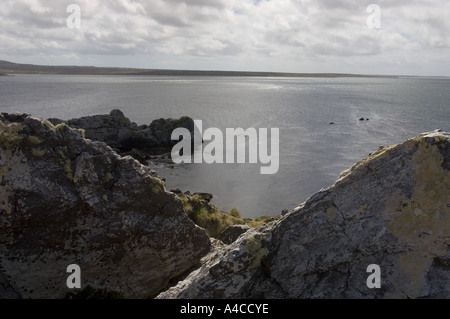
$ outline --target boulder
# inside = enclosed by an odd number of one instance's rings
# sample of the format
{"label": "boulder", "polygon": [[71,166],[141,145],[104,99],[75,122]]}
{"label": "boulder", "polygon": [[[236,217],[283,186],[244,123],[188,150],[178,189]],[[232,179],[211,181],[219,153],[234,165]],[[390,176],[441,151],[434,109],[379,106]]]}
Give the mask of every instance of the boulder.
{"label": "boulder", "polygon": [[[450,201],[450,133],[434,131],[408,140],[398,145],[381,148],[349,169],[343,172],[335,184],[318,192],[304,203],[279,219],[257,229],[250,229],[235,242],[225,248],[217,249],[203,265],[175,286],[160,294],[157,298],[450,298]],[[375,284],[377,277],[380,281],[379,289]]]}
{"label": "boulder", "polygon": [[245,225],[241,225],[237,224],[239,225],[232,225],[228,227],[220,234],[218,239],[225,243],[226,244],[230,244],[237,240],[239,237],[241,235],[247,231],[251,228],[249,225],[243,224]]}
{"label": "boulder", "polygon": [[189,130],[193,134],[195,126],[194,121],[190,118],[185,116],[178,119],[163,119],[163,118],[152,121],[149,128],[150,128],[152,134],[161,145],[173,147],[178,141],[172,141],[171,136],[172,132],[177,128],[185,128]]}
{"label": "boulder", "polygon": [[[0,113],[0,298],[62,298],[75,291],[67,288],[66,281],[70,274],[66,272],[68,265],[75,264],[80,267],[82,288],[89,287],[113,292],[125,298],[152,298],[200,265],[200,259],[210,251],[211,243],[204,230],[194,224],[184,212],[181,201],[172,193],[166,191],[165,185],[153,170],[130,157],[121,157],[104,143],[85,139],[82,132],[63,123],[56,126],[47,121],[34,118],[26,114],[14,114]],[[97,127],[100,117],[84,119],[85,127]],[[117,112],[109,116],[109,121],[128,122]]]}

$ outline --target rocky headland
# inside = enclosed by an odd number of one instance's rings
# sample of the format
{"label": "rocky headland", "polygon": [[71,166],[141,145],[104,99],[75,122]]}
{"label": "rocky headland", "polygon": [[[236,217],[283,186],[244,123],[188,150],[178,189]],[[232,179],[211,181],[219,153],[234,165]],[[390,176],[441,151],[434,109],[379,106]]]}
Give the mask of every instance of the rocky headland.
{"label": "rocky headland", "polygon": [[170,152],[171,148],[179,141],[171,140],[171,134],[174,129],[179,128],[187,128],[193,135],[195,126],[193,120],[188,117],[182,117],[178,119],[157,119],[153,121],[148,125],[138,125],[127,118],[121,110],[115,109],[108,114],[88,116],[72,119],[65,121],[60,119],[52,118],[47,120],[55,125],[63,123],[73,128],[82,129],[86,138],[96,141],[104,142],[114,150],[121,155],[129,155],[143,163],[154,156]]}
{"label": "rocky headland", "polygon": [[[152,169],[126,154],[134,149],[136,153],[154,154],[170,147],[165,137],[177,125],[190,125],[186,118],[183,122],[159,120],[147,126],[138,126],[127,119],[122,112],[116,110],[109,114],[65,121],[38,119],[26,114],[0,113],[0,298],[63,298],[73,292],[66,287],[67,265],[77,264],[81,267],[83,287],[109,292],[127,298],[450,298],[450,134],[438,131],[426,133],[394,146],[382,147],[341,174],[335,184],[318,192],[304,203],[279,217],[259,223],[243,219],[237,211],[222,213],[209,203],[210,194],[166,190],[164,183]],[[381,268],[381,288],[368,288],[368,266],[374,264]]]}

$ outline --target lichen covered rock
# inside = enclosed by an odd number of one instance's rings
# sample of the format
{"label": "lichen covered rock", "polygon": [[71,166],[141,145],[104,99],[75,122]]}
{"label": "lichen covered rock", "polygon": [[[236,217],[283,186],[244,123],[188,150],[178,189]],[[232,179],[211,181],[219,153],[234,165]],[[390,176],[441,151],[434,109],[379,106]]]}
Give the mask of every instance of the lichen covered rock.
{"label": "lichen covered rock", "polygon": [[25,114],[14,114],[0,113],[0,298],[63,298],[70,290],[66,287],[67,265],[74,264],[80,265],[82,285],[115,292],[126,298],[144,298],[153,297],[199,265],[200,259],[210,250],[211,244],[205,232],[191,221],[184,212],[181,201],[173,194],[166,191],[164,184],[154,171],[130,157],[121,157],[104,143],[85,139],[82,132],[61,123],[55,126],[49,122],[37,119]]}
{"label": "lichen covered rock", "polygon": [[[199,269],[191,274],[183,281],[158,296],[158,298],[392,298],[450,298],[450,197],[450,134],[436,131],[424,134],[398,145],[381,148],[343,173],[334,185],[319,192],[288,214],[260,229],[248,231],[234,243],[218,251],[216,258],[211,258]],[[367,284],[368,277],[372,274],[367,272],[368,266],[374,264],[380,267],[381,288],[370,288]]]}

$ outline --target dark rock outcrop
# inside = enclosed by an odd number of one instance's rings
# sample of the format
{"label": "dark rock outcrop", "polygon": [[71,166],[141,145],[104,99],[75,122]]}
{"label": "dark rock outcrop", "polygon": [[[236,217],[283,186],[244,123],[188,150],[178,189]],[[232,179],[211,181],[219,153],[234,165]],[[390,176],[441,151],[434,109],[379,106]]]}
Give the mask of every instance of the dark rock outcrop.
{"label": "dark rock outcrop", "polygon": [[233,225],[229,226],[220,234],[218,239],[222,241],[222,242],[226,244],[230,244],[237,240],[239,237],[251,228],[249,225],[244,225],[236,224],[238,225]]}
{"label": "dark rock outcrop", "polygon": [[160,154],[169,151],[179,141],[172,141],[171,138],[172,131],[176,128],[182,127],[187,129],[193,134],[195,125],[192,119],[188,117],[182,117],[179,119],[159,119],[152,121],[150,125],[138,125],[127,118],[122,111],[115,109],[110,112],[110,114],[88,116],[66,121],[58,119],[48,119],[52,124],[56,125],[64,123],[74,128],[84,129],[85,137],[92,140],[104,142],[122,155],[130,155],[139,160],[146,160],[151,155]]}
{"label": "dark rock outcrop", "polygon": [[[416,137],[396,146],[383,147],[343,173],[334,185],[317,193],[304,203],[278,220],[257,229],[250,229],[235,242],[226,247],[218,248],[202,266],[176,285],[158,296],[158,298],[450,298],[450,169],[450,134],[436,131]],[[367,283],[369,277],[368,266],[374,264],[380,267],[381,288],[370,288]]]}
{"label": "dark rock outcrop", "polygon": [[[142,298],[153,297],[199,265],[200,259],[211,249],[210,241],[204,230],[194,224],[184,212],[181,201],[173,194],[166,191],[164,184],[151,169],[140,164],[131,157],[121,157],[104,143],[85,139],[80,131],[61,123],[55,126],[47,121],[37,119],[25,114],[12,114],[0,113],[0,298],[63,298],[70,290],[66,287],[67,265],[76,264],[80,266],[82,286],[114,292],[126,298]],[[134,126],[116,111],[107,118],[95,117],[83,120],[87,133],[92,134],[103,120],[123,124],[131,130]],[[110,133],[111,137],[124,133],[119,130]],[[105,136],[109,135],[109,128],[105,128]]]}

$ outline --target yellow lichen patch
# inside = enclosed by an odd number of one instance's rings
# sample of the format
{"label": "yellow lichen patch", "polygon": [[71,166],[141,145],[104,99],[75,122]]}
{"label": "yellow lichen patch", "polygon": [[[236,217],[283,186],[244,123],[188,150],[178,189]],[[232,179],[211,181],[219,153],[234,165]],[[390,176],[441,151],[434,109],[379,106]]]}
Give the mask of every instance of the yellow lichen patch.
{"label": "yellow lichen patch", "polygon": [[71,167],[71,163],[70,159],[65,159],[64,164],[64,172],[66,173],[66,177],[70,180],[73,181],[73,175]]}
{"label": "yellow lichen patch", "polygon": [[401,238],[410,240],[417,237],[417,234],[425,230],[436,228],[434,234],[444,235],[450,233],[450,210],[447,206],[450,198],[450,173],[446,170],[442,168],[443,157],[436,145],[427,146],[422,139],[418,144],[418,149],[413,155],[411,163],[415,171],[414,177],[416,181],[411,199],[400,198],[398,194],[395,194],[398,203],[402,202],[403,206],[396,207],[401,210],[402,214],[393,220],[387,225],[389,230]]}
{"label": "yellow lichen patch", "polygon": [[406,283],[404,286],[400,287],[394,283],[394,288],[395,290],[388,293],[384,296],[385,298],[394,299],[407,297],[413,299],[420,297],[426,285],[425,271],[431,266],[432,259],[420,252],[412,251],[400,257],[396,265],[398,280],[395,282],[401,282]]}
{"label": "yellow lichen patch", "polygon": [[0,146],[4,149],[10,150],[15,148],[22,142],[23,138],[19,135],[6,132],[0,132]]}
{"label": "yellow lichen patch", "polygon": [[18,134],[22,129],[23,129],[24,125],[16,123],[4,124],[1,120],[0,122],[0,147],[7,150],[11,150],[16,148],[22,141],[23,137]]}
{"label": "yellow lichen patch", "polygon": [[84,139],[85,137],[85,130],[81,128],[78,128],[78,130],[81,134]]}
{"label": "yellow lichen patch", "polygon": [[[450,210],[448,206],[450,197],[450,172],[442,168],[443,157],[436,145],[427,145],[424,139],[415,139],[417,150],[412,157],[411,164],[415,171],[414,177],[416,181],[411,198],[404,198],[398,193],[394,194],[387,202],[387,208],[389,212],[397,211],[398,215],[385,226],[388,231],[409,244],[415,252],[408,255],[408,259],[401,259],[396,266],[396,272],[410,274],[409,280],[422,283],[426,279],[422,278],[417,279],[417,276],[425,276],[427,268],[434,257],[444,255],[446,251],[446,244],[439,245],[443,238],[450,234]],[[421,285],[409,287],[411,296],[419,295]],[[414,273],[416,277],[412,277]]]}
{"label": "yellow lichen patch", "polygon": [[6,166],[0,166],[0,178],[1,178],[6,175],[7,171],[7,170]]}
{"label": "yellow lichen patch", "polygon": [[44,126],[48,126],[50,128],[54,128],[54,125],[49,121],[45,119],[40,119],[40,121]]}
{"label": "yellow lichen patch", "polygon": [[266,249],[262,247],[262,245],[261,240],[262,240],[261,236],[257,236],[253,235],[248,238],[244,244],[244,246],[247,250],[249,252],[250,264],[248,268],[252,269],[256,267],[260,264],[261,259],[266,253]]}
{"label": "yellow lichen patch", "polygon": [[327,209],[326,213],[326,217],[328,220],[332,220],[336,217],[335,208],[336,207],[331,206]]}
{"label": "yellow lichen patch", "polygon": [[64,129],[67,125],[65,123],[61,123],[56,125],[53,127],[55,130],[60,130]]}
{"label": "yellow lichen patch", "polygon": [[47,150],[41,150],[36,148],[32,148],[31,152],[33,156],[37,157],[41,157],[45,155],[46,151]]}
{"label": "yellow lichen patch", "polygon": [[[73,173],[71,167],[71,161],[62,150],[58,150],[58,154],[60,158],[59,160],[59,164],[63,166],[63,169],[65,173],[67,178],[72,181],[73,181]],[[67,146],[65,146],[64,149],[65,152],[68,152]]]}
{"label": "yellow lichen patch", "polygon": [[1,120],[0,123],[0,130],[4,132],[11,133],[19,133],[24,127],[24,125],[19,123],[14,123],[4,124]]}
{"label": "yellow lichen patch", "polygon": [[161,188],[157,186],[153,186],[152,189],[152,193],[157,194],[161,192]]}
{"label": "yellow lichen patch", "polygon": [[33,145],[38,145],[42,143],[42,142],[37,136],[33,136],[31,134],[28,138],[28,142]]}
{"label": "yellow lichen patch", "polygon": [[105,177],[106,181],[110,181],[114,179],[113,175],[109,172],[107,172]]}

